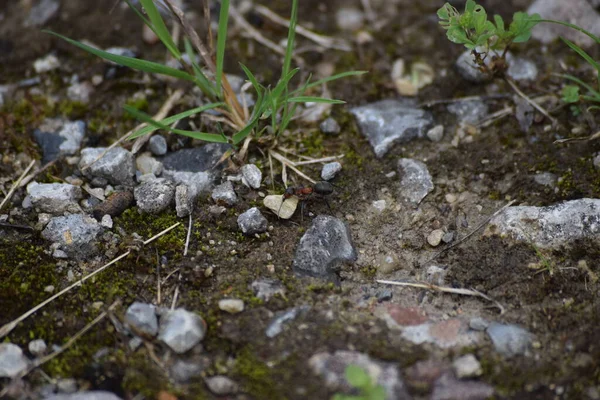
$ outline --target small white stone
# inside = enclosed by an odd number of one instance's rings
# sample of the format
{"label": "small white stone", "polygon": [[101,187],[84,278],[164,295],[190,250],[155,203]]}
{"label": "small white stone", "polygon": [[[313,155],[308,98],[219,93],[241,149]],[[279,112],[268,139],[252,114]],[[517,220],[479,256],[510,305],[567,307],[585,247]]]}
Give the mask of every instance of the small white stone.
{"label": "small white stone", "polygon": [[227,312],[231,314],[236,314],[242,312],[244,309],[244,303],[242,300],[238,299],[224,299],[219,301],[219,309],[223,311]]}
{"label": "small white stone", "polygon": [[387,205],[386,202],[386,200],[376,200],[378,201],[373,201],[372,205],[374,209],[378,211],[379,212],[383,212],[385,209]]}
{"label": "small white stone", "polygon": [[44,354],[45,353],[47,349],[47,345],[43,339],[35,339],[37,340],[32,340],[28,345],[29,352],[35,356],[39,356]]}
{"label": "small white stone", "polygon": [[284,200],[282,195],[269,195],[264,198],[263,203],[265,206],[271,210],[282,219],[287,219],[291,218],[295,211],[297,207],[299,200],[295,195]]}
{"label": "small white stone", "polygon": [[433,247],[437,247],[441,242],[444,235],[444,231],[440,229],[435,229],[437,230],[434,230],[429,234],[427,238],[427,242]]}
{"label": "small white stone", "polygon": [[102,218],[101,222],[101,226],[106,227],[104,228],[111,229],[113,226],[113,222],[112,218],[109,214],[105,214]]}
{"label": "small white stone", "polygon": [[443,138],[444,130],[444,126],[442,125],[436,125],[436,126],[430,129],[427,133],[427,137],[433,142],[438,142],[442,140]]}
{"label": "small white stone", "polygon": [[455,360],[452,365],[457,378],[461,379],[464,378],[470,378],[479,376],[483,373],[481,365],[473,354],[468,354]]}

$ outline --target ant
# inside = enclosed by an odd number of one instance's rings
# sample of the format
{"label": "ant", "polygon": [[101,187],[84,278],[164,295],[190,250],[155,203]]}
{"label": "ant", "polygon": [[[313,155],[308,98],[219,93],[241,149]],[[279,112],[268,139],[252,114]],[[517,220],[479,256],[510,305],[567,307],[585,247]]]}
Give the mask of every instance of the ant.
{"label": "ant", "polygon": [[304,210],[304,202],[314,195],[321,197],[326,203],[329,209],[332,210],[326,196],[331,195],[333,192],[334,185],[332,183],[325,181],[315,182],[312,186],[305,186],[287,187],[285,191],[282,195],[283,199],[277,214],[278,215],[285,200],[293,196],[298,197],[301,202],[301,218],[303,218]]}

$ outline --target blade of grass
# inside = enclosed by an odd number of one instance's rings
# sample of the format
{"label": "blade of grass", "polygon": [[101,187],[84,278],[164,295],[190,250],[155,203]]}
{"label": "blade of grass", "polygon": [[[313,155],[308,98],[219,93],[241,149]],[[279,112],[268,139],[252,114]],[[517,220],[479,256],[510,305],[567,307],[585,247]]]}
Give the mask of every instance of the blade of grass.
{"label": "blade of grass", "polygon": [[586,35],[596,42],[596,43],[600,44],[600,37],[596,36],[590,32],[576,25],[567,22],[555,20],[547,19],[541,19],[537,21],[540,22],[544,22],[557,24],[565,26],[576,30]]}
{"label": "blade of grass", "polygon": [[157,121],[153,120],[151,116],[145,113],[140,111],[133,107],[126,105],[125,104],[124,109],[131,114],[137,119],[155,127],[158,129],[162,129],[171,132],[181,135],[201,140],[210,142],[223,143],[227,143],[227,139],[221,135],[208,133],[191,131],[176,129],[172,128]]}
{"label": "blade of grass", "polygon": [[[212,109],[224,106],[224,103],[211,103],[200,107],[196,108],[184,111],[184,112],[177,114],[171,116],[161,120],[159,122],[164,125],[169,125],[174,123],[184,118]],[[128,139],[134,139],[136,138],[152,132],[158,129],[160,129],[153,125],[149,125],[140,129],[131,135]]]}
{"label": "blade of grass", "polygon": [[287,99],[287,102],[294,103],[305,103],[310,102],[315,103],[338,104],[345,104],[346,102],[341,100],[325,98],[312,96],[296,96],[298,97],[294,97]]}
{"label": "blade of grass", "polygon": [[215,76],[217,91],[220,95],[223,91],[221,79],[222,81],[224,58],[227,35],[229,8],[229,0],[222,0],[219,18],[216,58],[216,69]]}
{"label": "blade of grass", "polygon": [[195,60],[195,54],[193,50],[190,42],[185,38],[184,43],[185,49],[193,69],[195,75],[197,80],[196,84],[199,86],[203,93],[213,99],[217,98],[217,94],[213,84],[211,83],[198,65]]}
{"label": "blade of grass", "polygon": [[248,123],[244,128],[235,134],[234,135],[232,139],[233,144],[236,145],[243,141],[250,133],[255,127],[260,117],[256,117]]}
{"label": "blade of grass", "polygon": [[578,78],[574,76],[566,74],[560,74],[556,75],[572,81],[584,87],[585,88],[595,96],[599,97],[600,99],[600,92],[596,91],[594,88]]}
{"label": "blade of grass", "polygon": [[152,24],[153,30],[154,32],[176,60],[181,60],[181,54],[173,40],[170,33],[163,20],[157,8],[154,3],[154,0],[140,0],[140,2],[144,8]]}
{"label": "blade of grass", "polygon": [[126,3],[147,26],[156,34],[156,31],[154,27],[150,21],[132,4],[130,0],[125,0]]}
{"label": "blade of grass", "polygon": [[283,78],[287,76],[290,70],[293,53],[298,12],[298,0],[293,0],[291,14],[289,23],[288,34],[284,60],[281,77]]}
{"label": "blade of grass", "polygon": [[57,33],[47,30],[43,30],[43,32],[51,34],[64,40],[88,52],[104,59],[126,67],[145,72],[165,75],[194,82],[195,81],[195,77],[183,71],[168,67],[158,63],[125,56],[117,55],[97,49],[66,37]]}
{"label": "blade of grass", "polygon": [[600,64],[597,62],[587,53],[580,47],[575,44],[567,39],[563,37],[560,38],[574,51],[578,54],[597,70],[596,71],[600,74]]}
{"label": "blade of grass", "polygon": [[[364,74],[368,72],[369,71],[348,71],[346,72],[345,72],[330,76],[316,81],[311,83],[307,86],[306,85],[306,89],[321,85],[321,84],[339,79],[346,77],[353,76],[359,76]],[[299,89],[293,92],[292,93],[292,94],[296,94],[301,90]]]}
{"label": "blade of grass", "polygon": [[258,95],[262,90],[262,85],[259,84],[256,78],[252,72],[243,64],[239,63],[242,69],[248,78]]}

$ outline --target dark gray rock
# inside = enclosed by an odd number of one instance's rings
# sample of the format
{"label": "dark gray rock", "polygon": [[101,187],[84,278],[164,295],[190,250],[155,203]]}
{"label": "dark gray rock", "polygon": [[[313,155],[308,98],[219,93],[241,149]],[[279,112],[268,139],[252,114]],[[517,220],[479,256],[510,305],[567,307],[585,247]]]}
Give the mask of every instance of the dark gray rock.
{"label": "dark gray rock", "polygon": [[[135,173],[136,170],[134,157],[132,153],[120,147],[111,148],[101,159],[92,164],[92,162],[106,150],[106,148],[86,148],[81,151],[81,159],[79,163],[79,167],[88,178],[99,177],[107,179],[112,184],[116,185],[133,186]],[[89,166],[84,172],[82,168]]]}
{"label": "dark gray rock", "polygon": [[255,281],[251,283],[251,288],[255,296],[260,299],[267,302],[274,296],[278,294],[284,298],[286,292],[285,288],[281,282],[274,279],[262,278]]}
{"label": "dark gray rock", "polygon": [[82,192],[80,188],[75,185],[54,183],[50,184],[40,184],[36,182],[32,182],[27,187],[27,192],[30,198],[32,205],[43,212],[54,214],[62,214],[66,212],[75,213],[82,211],[78,202],[82,197]]}
{"label": "dark gray rock", "polygon": [[216,165],[226,151],[232,148],[230,145],[217,143],[210,143],[199,147],[179,150],[175,152],[170,153],[162,159],[165,170],[195,172],[200,172],[211,171]]}
{"label": "dark gray rock", "polygon": [[73,215],[55,217],[51,219],[41,234],[43,238],[54,243],[57,249],[62,250],[71,257],[78,259],[82,259],[96,252],[96,239],[103,229],[96,220],[87,216],[80,214],[71,214]]}
{"label": "dark gray rock", "polygon": [[154,214],[162,212],[172,204],[175,196],[175,185],[169,180],[162,178],[146,182],[142,184],[134,189],[134,197],[138,207],[142,212]]}
{"label": "dark gray rock", "polygon": [[125,323],[131,327],[134,334],[138,335],[142,334],[148,337],[154,337],[158,332],[158,319],[156,313],[156,309],[154,305],[139,302],[135,302],[130,305],[125,314]]}
{"label": "dark gray rock", "polygon": [[493,343],[495,350],[503,355],[508,357],[526,353],[530,348],[532,340],[532,334],[526,330],[516,325],[509,324],[507,325],[494,322],[487,327],[487,332]]}
{"label": "dark gray rock", "polygon": [[166,154],[168,150],[166,139],[160,135],[153,135],[150,139],[148,145],[149,150],[156,156],[161,156]]}
{"label": "dark gray rock", "polygon": [[181,308],[173,310],[167,310],[161,314],[159,328],[159,334],[158,338],[165,343],[174,351],[179,354],[184,353],[199,343],[205,336],[207,327],[203,319],[198,315]]}
{"label": "dark gray rock", "polygon": [[327,388],[334,391],[340,391],[348,394],[353,393],[352,388],[345,378],[345,369],[350,365],[355,365],[363,369],[371,378],[376,383],[383,386],[385,390],[387,400],[407,400],[412,399],[407,390],[398,367],[395,363],[387,363],[374,360],[367,355],[359,352],[340,350],[333,353],[318,353],[312,356],[308,362],[311,370],[322,378]]}
{"label": "dark gray rock", "polygon": [[60,394],[51,396],[46,398],[45,400],[121,400],[121,398],[114,394],[110,392],[104,391],[83,391],[79,392],[70,394]]}
{"label": "dark gray rock", "polygon": [[223,204],[231,206],[235,205],[238,201],[237,196],[234,190],[233,185],[230,181],[227,181],[214,188],[211,195],[212,199],[218,204]]}
{"label": "dark gray rock", "polygon": [[486,103],[482,101],[477,100],[475,101],[461,101],[452,103],[447,106],[448,111],[455,115],[459,122],[465,122],[471,124],[477,123],[483,119],[488,113],[489,108]]}
{"label": "dark gray rock", "polygon": [[246,185],[254,189],[259,189],[261,185],[262,179],[262,173],[256,165],[252,164],[245,164],[241,169],[242,177],[242,182]]}
{"label": "dark gray rock", "polygon": [[206,384],[210,391],[215,394],[220,396],[227,395],[236,394],[239,390],[239,385],[235,381],[225,376],[219,375],[217,376],[213,376],[205,379]]}
{"label": "dark gray rock", "polygon": [[326,119],[319,125],[321,131],[325,134],[332,135],[338,135],[342,129],[336,120],[330,117]]}
{"label": "dark gray rock", "polygon": [[354,262],[357,258],[357,253],[352,243],[349,230],[345,223],[335,217],[320,215],[314,219],[311,226],[300,240],[299,244],[296,251],[293,263],[293,269],[297,274],[321,278],[331,279],[335,279],[335,273],[340,264],[344,262]]}
{"label": "dark gray rock", "polygon": [[237,221],[240,228],[245,235],[252,235],[266,232],[268,223],[267,219],[265,218],[257,207],[254,207],[239,215]]}
{"label": "dark gray rock", "polygon": [[86,133],[86,124],[82,121],[68,121],[61,119],[46,119],[39,128],[34,130],[33,134],[35,139],[42,151],[42,163],[45,164],[54,160],[64,155],[72,155],[78,152]]}
{"label": "dark gray rock", "polygon": [[278,335],[283,331],[284,325],[292,321],[298,317],[298,316],[307,312],[310,310],[310,306],[305,305],[286,310],[277,314],[270,322],[265,331],[266,337],[272,338]]}
{"label": "dark gray rock", "polygon": [[60,7],[60,2],[57,0],[41,0],[34,3],[33,7],[31,7],[30,11],[25,21],[25,26],[43,26],[49,21],[57,15]]}
{"label": "dark gray rock", "polygon": [[321,172],[321,178],[326,181],[333,179],[342,169],[342,167],[341,163],[337,162],[332,162],[324,165]]}
{"label": "dark gray rock", "polygon": [[11,343],[0,343],[0,378],[12,378],[17,376],[22,372],[27,369],[29,365],[29,361],[22,351],[20,347]]}
{"label": "dark gray rock", "polygon": [[[597,36],[600,36],[600,15],[587,0],[536,0],[530,6],[527,11],[528,14],[538,13],[544,19],[551,19],[568,22],[576,25],[588,31]],[[564,37],[585,47],[591,47],[595,42],[587,36],[573,29],[550,23],[542,23],[533,28],[532,37],[544,43],[549,43],[559,39],[559,37]]]}
{"label": "dark gray rock", "polygon": [[600,240],[600,199],[577,199],[546,207],[522,206],[509,207],[490,221],[485,231],[485,235],[498,235],[529,244],[539,248],[559,248],[580,239]]}
{"label": "dark gray rock", "polygon": [[401,198],[415,206],[417,206],[434,188],[432,178],[426,166],[423,162],[416,160],[404,158],[398,160],[398,166],[400,178],[399,194]]}
{"label": "dark gray rock", "polygon": [[354,108],[350,110],[355,117],[362,133],[366,136],[374,150],[377,157],[383,157],[392,147],[395,143],[406,142],[418,138],[424,137],[429,128],[433,125],[433,118],[431,114],[417,107],[416,102],[407,100],[402,101],[389,99]]}

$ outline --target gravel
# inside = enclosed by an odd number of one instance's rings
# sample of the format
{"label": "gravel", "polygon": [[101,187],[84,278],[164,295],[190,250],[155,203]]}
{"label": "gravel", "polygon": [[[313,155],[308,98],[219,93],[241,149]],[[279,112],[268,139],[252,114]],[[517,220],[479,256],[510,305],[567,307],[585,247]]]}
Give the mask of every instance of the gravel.
{"label": "gravel", "polygon": [[239,226],[243,234],[248,235],[253,235],[262,233],[266,232],[268,223],[267,219],[263,216],[259,209],[255,207],[253,207],[240,215],[237,220]]}
{"label": "gravel", "polygon": [[230,181],[227,181],[219,185],[213,189],[211,197],[217,204],[221,204],[229,206],[235,205],[238,201],[237,196],[234,190],[233,185]]}
{"label": "gravel", "polygon": [[398,160],[398,168],[401,179],[399,189],[399,196],[414,206],[418,206],[421,202],[434,188],[432,178],[426,166],[423,162],[416,160],[404,158]]}
{"label": "gravel", "polygon": [[245,164],[241,169],[242,174],[243,178],[242,182],[246,185],[254,189],[259,189],[261,185],[262,179],[262,173],[256,165],[252,164]]}
{"label": "gravel", "polygon": [[134,334],[139,335],[141,334],[150,338],[156,336],[158,332],[158,319],[156,313],[156,309],[154,305],[139,302],[135,302],[130,305],[125,314],[125,322],[132,330]]}
{"label": "gravel", "polygon": [[30,198],[32,205],[42,212],[53,214],[62,214],[66,212],[75,213],[82,212],[78,202],[82,197],[82,192],[80,188],[75,185],[54,183],[50,184],[32,182],[27,187],[27,192]]}
{"label": "gravel", "polygon": [[[92,164],[92,162],[106,150],[106,148],[86,148],[81,151],[81,159],[79,163],[79,169],[83,171],[86,176],[91,179],[95,177],[105,178],[110,183],[116,185],[133,186],[135,173],[135,160],[132,153],[120,147],[115,147],[110,150],[99,160]],[[84,172],[83,168],[86,166],[90,166]]]}
{"label": "gravel", "polygon": [[337,162],[332,162],[324,165],[321,172],[321,177],[324,181],[328,181],[332,179],[342,170],[342,166],[341,163]]}
{"label": "gravel", "polygon": [[171,181],[163,178],[149,181],[142,184],[134,189],[134,197],[138,207],[142,212],[154,214],[160,213],[169,207],[173,202],[175,195],[175,186]]}
{"label": "gravel", "polygon": [[205,336],[207,327],[203,319],[198,315],[181,308],[173,310],[168,310],[162,313],[160,318],[159,333],[158,338],[169,346],[175,353],[182,354],[189,350],[199,343]]}

